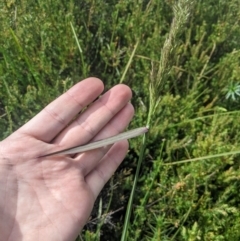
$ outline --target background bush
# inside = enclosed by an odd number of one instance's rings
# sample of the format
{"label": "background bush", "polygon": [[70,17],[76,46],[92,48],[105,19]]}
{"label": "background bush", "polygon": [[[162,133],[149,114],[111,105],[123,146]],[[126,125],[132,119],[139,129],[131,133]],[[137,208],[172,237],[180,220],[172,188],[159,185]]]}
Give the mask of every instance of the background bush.
{"label": "background bush", "polygon": [[[128,240],[240,240],[240,214],[239,210],[240,196],[239,191],[240,183],[239,156],[235,152],[239,150],[240,136],[239,132],[240,58],[240,8],[238,0],[203,0],[199,1],[149,0],[114,0],[110,1],[90,0],[83,1],[71,0],[56,1],[38,0],[5,0],[0,2],[0,121],[1,139],[6,137],[38,112],[48,103],[78,81],[88,76],[97,76],[103,80],[107,89],[116,84],[123,82],[131,87],[134,93],[132,102],[136,110],[136,115],[130,127],[145,126],[149,109],[150,94],[149,85],[155,81],[160,83],[155,91],[155,97],[160,97],[160,102],[151,120],[150,131],[148,135],[146,153],[137,188],[129,231]],[[89,221],[78,240],[120,240],[124,216],[140,150],[140,139],[132,141],[128,156],[116,174],[99,197]],[[190,15],[187,22],[181,26],[170,50],[164,75],[160,75],[162,64],[164,43],[168,36],[173,18],[173,5],[177,6],[178,2],[185,2],[189,7]],[[102,215],[98,216],[100,207]]]}

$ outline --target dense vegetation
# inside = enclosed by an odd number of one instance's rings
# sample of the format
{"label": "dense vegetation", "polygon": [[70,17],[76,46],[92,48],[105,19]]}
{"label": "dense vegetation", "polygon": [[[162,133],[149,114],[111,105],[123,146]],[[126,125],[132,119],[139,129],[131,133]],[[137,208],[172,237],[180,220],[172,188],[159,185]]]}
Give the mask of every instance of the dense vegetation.
{"label": "dense vegetation", "polygon": [[[88,76],[97,76],[103,80],[107,89],[120,82],[127,84],[132,88],[134,96],[132,101],[136,110],[136,115],[131,125],[132,128],[150,124],[150,131],[146,138],[146,149],[134,198],[127,240],[212,240],[216,241],[229,240],[240,241],[240,171],[239,167],[240,119],[240,76],[240,7],[239,0],[203,0],[199,1],[175,0],[114,0],[110,1],[92,0],[79,1],[75,0],[52,1],[42,0],[2,0],[0,4],[0,120],[1,140],[32,117],[54,98],[78,81]],[[124,217],[141,149],[141,138],[132,141],[127,158],[99,197],[88,224],[80,235],[78,240],[120,240],[123,228]]]}

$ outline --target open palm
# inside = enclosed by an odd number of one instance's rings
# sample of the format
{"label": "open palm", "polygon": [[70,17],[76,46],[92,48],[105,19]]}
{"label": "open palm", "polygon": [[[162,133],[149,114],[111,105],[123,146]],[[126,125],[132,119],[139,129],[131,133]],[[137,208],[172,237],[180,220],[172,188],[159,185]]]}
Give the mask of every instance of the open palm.
{"label": "open palm", "polygon": [[[30,240],[58,240],[74,240],[87,221],[97,196],[123,159],[128,149],[128,141],[119,142],[110,147],[105,147],[75,155],[55,156],[38,158],[40,156],[53,151],[86,143],[92,140],[102,139],[117,134],[125,129],[132,117],[134,112],[133,108],[129,101],[131,97],[131,90],[126,85],[117,85],[93,102],[103,91],[103,85],[101,81],[95,78],[89,78],[77,84],[64,94],[50,104],[30,121],[6,139],[0,143],[0,240]],[[84,108],[85,110],[79,115]]]}

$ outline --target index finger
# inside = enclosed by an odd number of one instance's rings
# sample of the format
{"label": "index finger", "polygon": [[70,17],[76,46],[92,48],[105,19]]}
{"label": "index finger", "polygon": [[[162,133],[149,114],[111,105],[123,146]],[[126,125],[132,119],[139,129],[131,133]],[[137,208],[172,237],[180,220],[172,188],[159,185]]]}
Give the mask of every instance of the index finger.
{"label": "index finger", "polygon": [[18,131],[36,138],[46,142],[49,142],[57,136],[60,131],[64,129],[79,112],[93,101],[100,95],[103,90],[103,82],[96,78],[88,78],[75,85],[65,93],[52,102],[48,105],[38,114],[22,127]]}

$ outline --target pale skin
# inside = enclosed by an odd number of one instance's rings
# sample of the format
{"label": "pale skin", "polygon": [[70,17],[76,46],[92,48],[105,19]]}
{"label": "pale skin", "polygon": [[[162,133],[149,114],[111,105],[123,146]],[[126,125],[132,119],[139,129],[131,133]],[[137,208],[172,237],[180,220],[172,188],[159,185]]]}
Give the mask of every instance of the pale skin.
{"label": "pale skin", "polygon": [[[74,240],[88,220],[95,200],[101,190],[123,160],[128,150],[128,142],[124,140],[113,145],[79,154],[72,155],[54,156],[38,158],[38,157],[54,150],[88,143],[89,141],[103,139],[117,134],[123,131],[129,123],[134,114],[133,106],[128,102],[131,98],[131,91],[126,85],[119,85],[115,86],[94,102],[93,102],[102,92],[104,87],[102,82],[95,78],[89,78],[80,82],[51,103],[30,121],[0,143],[0,241],[34,240],[67,241]],[[81,115],[73,119],[85,106],[90,106]]]}

